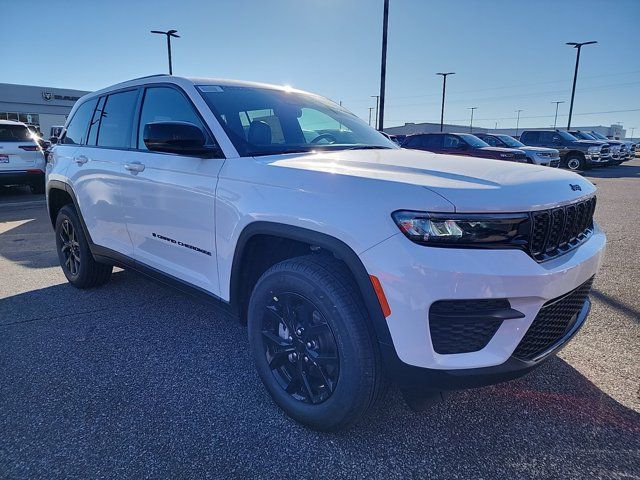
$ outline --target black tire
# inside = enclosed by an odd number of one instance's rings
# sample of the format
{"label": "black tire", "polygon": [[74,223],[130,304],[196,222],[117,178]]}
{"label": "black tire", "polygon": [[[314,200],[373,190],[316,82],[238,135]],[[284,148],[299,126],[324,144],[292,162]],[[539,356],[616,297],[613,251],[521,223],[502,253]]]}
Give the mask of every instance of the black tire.
{"label": "black tire", "polygon": [[[313,429],[323,431],[337,431],[351,426],[359,420],[377,403],[383,392],[385,381],[377,345],[367,323],[367,312],[352,278],[343,263],[330,256],[317,254],[285,260],[268,269],[257,282],[249,300],[248,313],[248,333],[250,345],[258,373],[267,390],[278,406],[293,419]],[[290,352],[277,363],[272,355],[273,340],[268,338],[270,325],[277,322],[280,333],[276,349],[283,348],[284,353],[296,350],[306,339],[298,337],[299,329],[293,325],[304,325],[304,318],[310,318],[315,332],[321,325],[325,336],[317,338],[321,352],[316,358],[310,350],[300,353],[296,361]],[[297,370],[303,356],[308,360],[307,354],[312,358],[325,359],[334,354],[337,359],[331,371],[325,364],[324,373],[313,375],[322,364],[312,362],[306,375],[308,390],[292,387]],[[280,307],[283,313],[288,308],[291,313],[287,322],[281,321],[280,315],[272,316]],[[289,332],[284,323],[291,326],[295,334],[286,338]],[[285,386],[289,370],[294,371],[289,384]],[[336,350],[328,354],[322,348],[329,349],[334,345]],[[283,364],[272,369],[269,362]]]}
{"label": "black tire", "polygon": [[109,280],[112,272],[112,266],[96,262],[91,252],[80,221],[74,207],[69,204],[60,209],[57,215],[55,229],[57,250],[61,267],[68,281],[77,288],[84,289],[100,286]]}
{"label": "black tire", "polygon": [[575,171],[582,170],[586,170],[586,163],[584,158],[578,155],[572,155],[566,159],[566,167],[570,170]]}
{"label": "black tire", "polygon": [[534,162],[531,158],[527,157],[526,158],[526,163],[530,164],[534,164]]}
{"label": "black tire", "polygon": [[34,194],[44,194],[45,192],[45,186],[44,179],[43,181],[33,184],[30,185],[30,189],[33,195]]}

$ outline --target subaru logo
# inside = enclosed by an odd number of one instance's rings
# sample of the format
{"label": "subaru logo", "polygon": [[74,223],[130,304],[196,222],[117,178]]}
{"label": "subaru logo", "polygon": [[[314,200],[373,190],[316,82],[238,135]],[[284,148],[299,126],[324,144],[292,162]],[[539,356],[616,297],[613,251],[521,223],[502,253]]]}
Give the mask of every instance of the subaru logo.
{"label": "subaru logo", "polygon": [[581,186],[576,184],[570,184],[570,189],[571,187],[572,191],[581,191]]}
{"label": "subaru logo", "polygon": [[53,96],[52,92],[44,91],[42,91],[42,98],[46,101],[51,101],[53,97]]}

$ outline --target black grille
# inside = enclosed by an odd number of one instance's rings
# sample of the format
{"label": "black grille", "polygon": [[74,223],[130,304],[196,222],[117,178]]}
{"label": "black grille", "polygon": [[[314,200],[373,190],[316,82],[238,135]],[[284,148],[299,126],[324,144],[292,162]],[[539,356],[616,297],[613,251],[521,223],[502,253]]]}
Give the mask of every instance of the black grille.
{"label": "black grille", "polygon": [[429,323],[431,338],[434,350],[440,354],[470,353],[480,350],[487,345],[502,323],[502,319],[486,318],[495,312],[511,309],[507,299],[481,299],[479,300],[445,300],[434,302],[431,307],[429,313],[430,319]]}
{"label": "black grille", "polygon": [[593,282],[593,277],[576,289],[563,296],[545,303],[513,354],[517,358],[524,360],[532,360],[559,342],[571,329],[574,325],[578,314],[583,307],[588,296]]}
{"label": "black grille", "polygon": [[550,210],[540,211],[532,213],[532,228],[530,244],[530,253],[538,261],[548,260],[564,253],[581,243],[593,231],[593,214],[595,209],[596,201],[595,196],[590,199],[579,203],[561,207]]}

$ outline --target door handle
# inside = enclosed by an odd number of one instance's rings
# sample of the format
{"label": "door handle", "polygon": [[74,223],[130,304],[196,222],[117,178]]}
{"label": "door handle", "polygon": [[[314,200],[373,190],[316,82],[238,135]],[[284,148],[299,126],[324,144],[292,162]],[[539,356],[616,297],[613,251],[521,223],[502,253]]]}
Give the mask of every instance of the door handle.
{"label": "door handle", "polygon": [[141,172],[145,170],[145,165],[139,162],[130,162],[132,163],[128,163],[124,164],[124,168],[133,174],[136,174]]}
{"label": "door handle", "polygon": [[79,155],[81,156],[74,157],[74,161],[79,165],[82,165],[88,162],[89,158],[84,155]]}

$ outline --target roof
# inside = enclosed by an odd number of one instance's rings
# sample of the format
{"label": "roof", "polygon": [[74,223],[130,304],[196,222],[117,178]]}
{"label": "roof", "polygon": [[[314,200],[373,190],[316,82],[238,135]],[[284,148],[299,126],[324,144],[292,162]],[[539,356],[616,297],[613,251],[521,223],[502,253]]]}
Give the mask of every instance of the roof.
{"label": "roof", "polygon": [[15,121],[9,120],[0,120],[0,125],[21,125],[27,127],[25,126],[27,125],[22,122]]}

